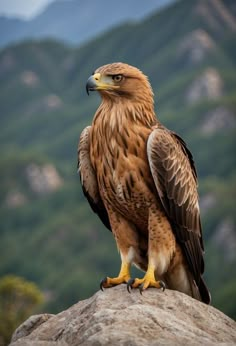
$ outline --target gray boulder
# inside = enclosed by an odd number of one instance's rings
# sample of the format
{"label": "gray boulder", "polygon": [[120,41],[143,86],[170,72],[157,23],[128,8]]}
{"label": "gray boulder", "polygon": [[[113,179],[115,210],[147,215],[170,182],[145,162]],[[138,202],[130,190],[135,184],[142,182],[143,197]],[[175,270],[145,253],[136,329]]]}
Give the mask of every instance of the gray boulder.
{"label": "gray boulder", "polygon": [[90,298],[79,302],[68,309],[56,315],[45,314],[32,316],[21,325],[13,335],[10,346],[88,346],[123,345],[127,346],[160,345],[219,345],[236,345],[236,323],[231,319],[213,307],[204,304],[176,291],[167,290],[163,292],[152,288],[140,294],[138,290],[132,290],[131,295],[127,291],[125,285],[116,287],[97,292]]}

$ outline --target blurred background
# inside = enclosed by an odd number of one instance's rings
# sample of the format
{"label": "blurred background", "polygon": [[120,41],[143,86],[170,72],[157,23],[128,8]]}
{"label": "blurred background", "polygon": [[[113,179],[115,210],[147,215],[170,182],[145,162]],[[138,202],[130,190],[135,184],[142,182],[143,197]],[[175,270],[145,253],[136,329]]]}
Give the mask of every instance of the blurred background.
{"label": "blurred background", "polygon": [[[121,2],[106,0],[95,1],[77,0],[5,0],[0,0],[0,117],[1,121],[0,192],[0,300],[10,274],[13,287],[16,278],[35,284],[42,294],[44,303],[39,299],[38,311],[55,313],[65,309],[77,301],[88,297],[98,290],[100,279],[107,275],[116,275],[119,269],[120,261],[112,235],[92,212],[82,194],[77,169],[77,142],[82,129],[89,124],[99,103],[99,97],[94,94],[87,98],[85,87],[87,79],[94,70],[101,65],[117,61],[121,61],[137,66],[150,78],[155,94],[156,112],[161,122],[182,136],[187,143],[194,156],[199,178],[200,202],[206,252],[206,267],[205,278],[212,294],[212,304],[231,317],[236,318],[236,217],[235,206],[236,184],[236,29],[236,2],[232,0],[148,0],[128,0]],[[2,299],[0,311],[3,315],[3,304]]]}

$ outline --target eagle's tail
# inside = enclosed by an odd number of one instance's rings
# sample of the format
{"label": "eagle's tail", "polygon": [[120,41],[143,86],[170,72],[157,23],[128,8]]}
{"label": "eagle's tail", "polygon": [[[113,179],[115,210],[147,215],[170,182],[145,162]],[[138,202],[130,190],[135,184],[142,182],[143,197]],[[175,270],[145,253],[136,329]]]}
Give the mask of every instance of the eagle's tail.
{"label": "eagle's tail", "polygon": [[202,277],[201,276],[200,281],[198,287],[200,293],[201,299],[201,301],[207,304],[210,304],[211,302],[211,296],[209,291]]}
{"label": "eagle's tail", "polygon": [[202,277],[201,276],[198,286],[195,281],[196,280],[191,280],[191,285],[192,297],[196,299],[205,303],[206,304],[210,304],[211,300],[211,296],[209,291]]}
{"label": "eagle's tail", "polygon": [[210,304],[211,300],[211,296],[209,291],[201,275],[197,282],[193,275],[187,267],[182,264],[178,264],[172,272],[168,272],[163,279],[166,283],[168,288],[182,292],[206,304]]}

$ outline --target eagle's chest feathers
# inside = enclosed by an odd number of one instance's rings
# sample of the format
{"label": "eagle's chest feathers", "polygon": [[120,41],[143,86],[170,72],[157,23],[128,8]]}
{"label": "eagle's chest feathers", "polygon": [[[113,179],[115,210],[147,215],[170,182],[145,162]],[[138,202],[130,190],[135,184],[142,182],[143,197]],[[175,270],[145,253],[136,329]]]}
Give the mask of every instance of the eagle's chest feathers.
{"label": "eagle's chest feathers", "polygon": [[136,213],[138,209],[143,215],[153,197],[151,191],[154,189],[146,153],[146,145],[151,129],[134,120],[134,118],[119,111],[109,113],[109,117],[102,113],[96,118],[92,126],[91,137],[90,155],[92,164],[97,176],[98,183],[101,196],[105,203],[107,202],[125,213]]}

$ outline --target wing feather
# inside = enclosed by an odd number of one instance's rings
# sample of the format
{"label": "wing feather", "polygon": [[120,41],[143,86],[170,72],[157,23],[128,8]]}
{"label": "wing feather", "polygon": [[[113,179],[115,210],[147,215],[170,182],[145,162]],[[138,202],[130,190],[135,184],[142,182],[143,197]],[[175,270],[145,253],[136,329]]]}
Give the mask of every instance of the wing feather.
{"label": "wing feather", "polygon": [[87,126],[81,134],[78,147],[78,174],[79,172],[83,192],[89,203],[93,211],[97,213],[104,225],[111,231],[111,228],[108,215],[105,207],[100,195],[96,176],[90,160],[90,139],[89,135],[91,126]]}
{"label": "wing feather", "polygon": [[204,267],[203,256],[203,247],[201,225],[198,200],[197,183],[197,176],[192,156],[186,145],[182,139],[174,133],[164,128],[160,127],[153,130],[148,139],[147,148],[148,159],[151,171],[159,197],[172,225],[173,230],[180,245],[185,255],[188,264],[197,284],[199,284]]}

